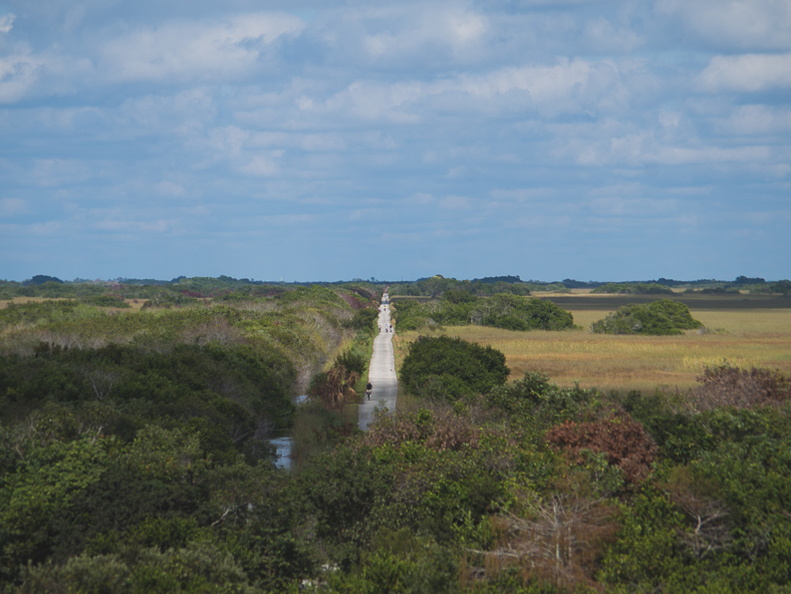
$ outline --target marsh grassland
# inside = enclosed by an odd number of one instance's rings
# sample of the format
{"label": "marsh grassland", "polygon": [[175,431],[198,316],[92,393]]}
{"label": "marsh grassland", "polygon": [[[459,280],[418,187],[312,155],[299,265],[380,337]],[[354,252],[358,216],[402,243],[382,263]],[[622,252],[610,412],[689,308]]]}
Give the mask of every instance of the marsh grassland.
{"label": "marsh grassland", "polygon": [[[527,370],[544,372],[559,386],[572,386],[576,381],[583,387],[595,387],[607,391],[652,391],[656,389],[684,391],[694,385],[705,366],[726,362],[741,367],[771,367],[791,374],[791,308],[785,299],[772,308],[772,303],[722,299],[702,301],[697,308],[694,301],[687,302],[694,316],[706,326],[705,332],[692,331],[676,336],[637,336],[592,334],[589,330],[591,323],[604,317],[623,303],[623,296],[613,297],[611,307],[601,307],[606,301],[598,297],[594,302],[585,295],[576,299],[565,297],[561,306],[572,313],[579,330],[556,332],[538,331],[518,332],[478,326],[448,327],[430,332],[434,334],[443,333],[477,343],[489,345],[503,352],[511,371],[511,380],[520,378]],[[408,343],[424,332],[405,332],[396,334],[396,357],[402,356]]]}

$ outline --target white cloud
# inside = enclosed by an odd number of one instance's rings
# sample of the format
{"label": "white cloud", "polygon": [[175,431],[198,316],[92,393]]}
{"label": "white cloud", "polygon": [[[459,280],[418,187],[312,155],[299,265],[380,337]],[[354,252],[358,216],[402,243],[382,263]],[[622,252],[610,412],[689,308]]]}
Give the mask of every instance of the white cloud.
{"label": "white cloud", "polygon": [[25,201],[17,198],[0,198],[0,217],[4,218],[8,218],[25,213],[28,209]]}
{"label": "white cloud", "polygon": [[284,215],[274,215],[259,217],[259,220],[272,226],[281,227],[290,227],[307,225],[320,220],[320,219],[317,215],[309,214],[288,214]]}
{"label": "white cloud", "polygon": [[135,221],[106,219],[96,223],[94,227],[101,230],[110,231],[142,233],[165,233],[172,230],[173,226],[173,222],[162,219],[158,219],[149,221]]}
{"label": "white cloud", "polygon": [[586,23],[584,29],[584,37],[590,43],[593,48],[600,52],[611,52],[624,53],[633,51],[643,43],[641,36],[632,28],[628,26],[617,26],[607,19],[602,17],[598,17]]}
{"label": "white cloud", "polygon": [[735,148],[722,148],[713,146],[697,148],[665,146],[656,148],[652,153],[645,154],[642,159],[644,163],[653,163],[671,165],[700,164],[707,163],[750,163],[770,160],[771,154],[769,147],[757,146],[746,146]]}
{"label": "white cloud", "polygon": [[38,57],[27,52],[21,52],[4,57],[0,55],[0,103],[13,103],[23,98],[38,80],[40,70],[44,61]]}
{"label": "white cloud", "polygon": [[547,215],[536,213],[529,216],[517,217],[509,220],[504,223],[506,227],[510,227],[534,229],[555,229],[569,227],[573,221],[572,217],[565,215]]}
{"label": "white cloud", "polygon": [[439,205],[441,209],[453,211],[464,211],[472,209],[475,203],[471,198],[463,196],[457,196],[448,196],[441,199],[440,198]]}
{"label": "white cloud", "polygon": [[720,47],[775,49],[791,49],[791,3],[783,0],[658,0],[656,4],[657,11],[680,20],[682,27],[714,45]]}
{"label": "white cloud", "polygon": [[284,151],[272,151],[267,154],[257,155],[253,157],[243,165],[238,168],[241,172],[249,175],[263,177],[273,176],[279,172],[278,160],[282,155]]}
{"label": "white cloud", "polygon": [[44,221],[25,226],[28,233],[35,235],[47,236],[55,234],[61,231],[64,227],[63,221]]}
{"label": "white cloud", "polygon": [[140,29],[106,43],[102,51],[103,65],[115,80],[172,82],[176,80],[231,80],[254,71],[267,50],[266,46],[282,36],[298,34],[304,27],[304,23],[296,17],[288,15],[259,13],[230,17],[220,23],[197,21],[171,22],[156,28]]}
{"label": "white cloud", "polygon": [[196,148],[205,155],[205,160],[197,165],[198,168],[204,168],[215,163],[231,161],[237,161],[244,157],[245,145],[250,136],[249,132],[237,126],[227,126],[212,129],[203,137],[195,140]]}
{"label": "white cloud", "polygon": [[791,133],[791,109],[764,105],[747,105],[737,107],[734,111],[716,120],[715,124],[718,131],[729,134],[750,136],[755,135],[775,135]]}
{"label": "white cloud", "polygon": [[158,193],[165,196],[179,197],[183,197],[187,195],[187,190],[182,184],[167,180],[165,180],[156,184],[155,188]]}
{"label": "white cloud", "polygon": [[[588,200],[588,206],[593,214],[600,216],[624,216],[641,218],[646,217],[655,217],[659,215],[666,215],[678,211],[679,205],[677,199],[655,199],[639,197],[627,197],[615,195],[609,195]],[[627,187],[628,192],[634,191]],[[606,189],[608,193],[614,190]]]}
{"label": "white cloud", "polygon": [[399,124],[417,124],[436,112],[475,113],[528,112],[535,111],[549,118],[564,113],[586,113],[603,109],[610,110],[628,100],[628,91],[622,82],[618,65],[608,60],[593,62],[580,59],[570,60],[562,59],[552,65],[531,65],[501,68],[482,74],[467,74],[431,82],[411,81],[383,82],[371,80],[358,80],[325,102],[323,111],[373,120],[385,120]]}
{"label": "white cloud", "polygon": [[273,132],[257,132],[250,135],[248,146],[259,148],[264,147],[281,147],[296,148],[304,151],[317,152],[331,152],[340,151],[346,148],[346,143],[341,135],[329,133]]}
{"label": "white cloud", "polygon": [[15,18],[14,14],[8,13],[10,14],[0,15],[0,33],[9,33],[13,28]]}
{"label": "white cloud", "polygon": [[506,202],[513,202],[517,203],[530,202],[534,202],[556,195],[557,188],[521,188],[511,190],[495,189],[490,193],[492,198]]}
{"label": "white cloud", "polygon": [[607,125],[598,125],[585,132],[587,136],[570,139],[559,138],[555,141],[558,159],[569,156],[581,165],[604,167],[608,166],[633,167],[648,165],[735,164],[768,163],[780,158],[775,150],[769,146],[744,144],[735,147],[721,146],[717,144],[704,144],[700,139],[687,136],[665,140],[660,138],[650,129],[628,132],[608,130]]}
{"label": "white cloud", "polygon": [[[430,273],[446,273],[442,266],[466,266],[465,274],[486,275],[470,265],[495,253],[512,253],[510,274],[573,276],[580,267],[599,266],[588,277],[620,275],[618,258],[632,258],[647,267],[667,246],[650,240],[651,219],[665,226],[696,223],[716,231],[683,251],[694,255],[720,253],[719,262],[732,260],[723,213],[744,210],[743,196],[758,213],[784,207],[791,178],[789,80],[788,0],[658,0],[648,3],[554,0],[461,0],[317,3],[267,1],[294,15],[238,14],[255,9],[253,0],[141,0],[133,5],[115,0],[11,0],[20,16],[0,19],[0,101],[20,103],[0,110],[0,220],[9,223],[35,219],[41,232],[63,226],[48,246],[93,224],[171,255],[169,265],[204,274],[228,274],[220,267],[262,252],[238,234],[257,240],[282,227],[282,234],[313,224],[316,244],[335,246],[326,229],[338,229],[365,248],[357,252],[376,266],[367,237],[386,232],[417,239],[425,255],[406,247],[405,274],[422,258],[431,258]],[[523,236],[546,246],[556,239],[573,259],[539,258],[544,270],[524,271],[540,262],[512,249],[515,228],[491,232],[494,222],[532,228]],[[183,249],[169,240],[187,224],[202,228],[201,238],[219,250]],[[349,276],[347,256],[334,247],[321,256],[336,263],[320,273],[330,280]],[[612,258],[585,242],[587,220],[601,226]],[[92,241],[102,233],[86,233],[68,246],[73,252],[105,257]],[[295,244],[294,255],[276,264],[303,275],[306,259]],[[480,240],[448,250],[449,229],[462,235],[480,232]],[[622,248],[617,239],[646,233],[638,249]],[[255,260],[265,278],[280,253]],[[766,230],[767,241],[786,248],[789,236]],[[162,261],[137,251],[142,266],[163,266]],[[42,261],[54,255],[31,243],[28,251]],[[19,266],[9,274],[24,279],[39,271]],[[74,269],[59,276],[96,276],[96,271]],[[682,257],[673,276],[690,270]],[[83,268],[88,259],[69,257]]]}
{"label": "white cloud", "polygon": [[488,19],[483,15],[460,7],[447,6],[440,8],[428,4],[416,13],[405,9],[381,11],[377,10],[363,14],[364,27],[375,27],[375,22],[387,13],[392,21],[400,24],[390,28],[395,30],[371,33],[363,32],[362,39],[363,47],[372,58],[393,58],[406,55],[417,55],[424,52],[431,46],[437,47],[450,49],[454,55],[469,58],[474,57],[472,50],[483,42],[489,27]]}
{"label": "white cloud", "polygon": [[362,119],[383,119],[398,123],[417,123],[420,118],[408,111],[414,103],[424,98],[432,92],[429,86],[419,82],[397,82],[392,84],[382,83],[375,81],[354,81],[343,91],[330,98],[325,105],[326,111],[344,114],[350,114]]}
{"label": "white cloud", "polygon": [[464,90],[474,95],[479,95],[485,98],[494,97],[516,91],[525,91],[542,112],[549,114],[567,111],[584,111],[585,107],[595,104],[600,100],[604,92],[612,93],[618,85],[618,75],[616,66],[610,61],[591,62],[581,59],[568,60],[562,59],[556,64],[548,66],[536,65],[501,69],[481,77],[466,77],[462,82]]}
{"label": "white cloud", "polygon": [[39,159],[34,162],[30,175],[31,181],[37,185],[44,187],[58,187],[66,185],[82,184],[88,181],[93,175],[90,160],[76,159]]}
{"label": "white cloud", "polygon": [[702,88],[711,92],[727,91],[748,92],[757,92],[779,88],[791,87],[791,53],[786,54],[748,54],[736,56],[716,56],[712,58],[708,65],[699,76],[698,81]]}

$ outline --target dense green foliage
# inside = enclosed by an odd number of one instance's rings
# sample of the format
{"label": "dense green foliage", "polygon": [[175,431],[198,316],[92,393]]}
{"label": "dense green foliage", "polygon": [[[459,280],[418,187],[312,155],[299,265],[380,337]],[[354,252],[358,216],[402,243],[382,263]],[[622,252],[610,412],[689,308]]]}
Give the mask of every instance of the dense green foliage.
{"label": "dense green foliage", "polygon": [[204,346],[194,345],[178,345],[165,352],[151,352],[138,347],[110,345],[96,349],[59,349],[43,345],[33,357],[14,355],[0,358],[0,386],[3,419],[23,419],[47,404],[56,414],[73,415],[87,422],[101,410],[103,414],[102,434],[128,438],[137,428],[155,423],[167,427],[186,425],[194,427],[198,436],[218,452],[244,450],[259,429],[288,427],[293,410],[288,393],[295,378],[294,366],[280,354],[266,355],[247,346],[209,344]]}
{"label": "dense green foliage", "polygon": [[500,352],[490,347],[485,347],[447,336],[433,337],[421,336],[411,344],[400,371],[400,380],[407,391],[428,398],[434,397],[455,399],[460,397],[489,392],[492,388],[504,384],[510,371],[505,364],[505,356]]}
{"label": "dense green foliage", "polygon": [[563,281],[566,287],[572,288],[578,286],[592,289],[591,293],[608,293],[637,295],[668,294],[673,292],[672,287],[690,294],[738,294],[744,292],[752,294],[769,294],[773,293],[788,294],[791,284],[790,280],[768,281],[759,277],[738,276],[734,281],[727,281],[712,279],[702,279],[685,281],[661,278],[654,281],[636,282],[581,283],[567,279]]}
{"label": "dense green foliage", "polygon": [[692,317],[687,305],[677,301],[667,299],[663,299],[646,304],[637,304],[623,306],[603,319],[593,323],[590,330],[595,333],[665,335],[682,334],[683,330],[700,328],[703,324]]}
{"label": "dense green foliage", "polygon": [[671,294],[674,292],[669,287],[656,283],[606,283],[593,289],[590,293],[605,293],[628,294]]}
{"label": "dense green foliage", "polygon": [[[139,312],[119,310],[116,296],[74,292],[77,299],[9,304],[0,314],[0,590],[67,592],[282,591],[294,578],[312,573],[316,556],[293,537],[287,481],[273,466],[273,450],[266,437],[292,424],[294,409],[291,398],[302,377],[321,367],[341,343],[356,334],[358,338],[335,359],[361,373],[367,361],[360,351],[375,333],[375,326],[356,329],[366,308],[376,313],[374,296],[367,287],[342,286],[334,287],[292,287],[269,297],[204,300],[171,300],[164,309],[152,303]],[[36,287],[66,286],[49,280]]]}
{"label": "dense green foliage", "polygon": [[522,282],[518,277],[503,277],[486,279],[466,280],[458,280],[437,275],[432,277],[408,283],[396,283],[391,286],[389,292],[391,297],[400,296],[418,296],[438,298],[451,291],[458,291],[470,294],[474,296],[486,296],[501,293],[507,293],[526,296],[530,294],[530,288],[527,283]]}
{"label": "dense green foliage", "polygon": [[[0,314],[0,591],[71,593],[269,592],[414,593],[783,592],[791,589],[791,379],[776,371],[719,366],[706,369],[697,388],[687,394],[607,395],[594,389],[562,388],[536,372],[506,385],[505,359],[496,351],[441,337],[416,341],[400,371],[403,386],[415,386],[417,407],[381,417],[363,434],[343,421],[341,414],[312,403],[296,417],[318,446],[291,471],[275,468],[267,442],[255,438],[262,426],[289,422],[291,384],[328,364],[358,374],[367,356],[359,341],[352,338],[366,297],[352,287],[304,288],[292,295],[197,299],[195,305],[132,311],[88,305],[79,299],[11,306]],[[470,302],[462,291],[445,299],[455,305]]]}
{"label": "dense green foliage", "polygon": [[526,297],[505,293],[495,294],[490,297],[478,297],[460,289],[452,289],[445,292],[442,299],[425,302],[405,299],[397,300],[394,307],[399,329],[405,330],[419,329],[425,326],[439,325],[441,326],[474,324],[519,331],[532,330],[559,330],[568,329],[574,326],[572,314],[547,300]]}
{"label": "dense green foliage", "polygon": [[0,299],[11,299],[17,297],[30,297],[84,299],[109,296],[115,299],[138,300],[158,307],[182,305],[208,298],[225,301],[241,301],[263,298],[300,291],[299,298],[310,297],[311,286],[319,291],[335,289],[335,298],[347,299],[350,295],[359,299],[358,305],[368,304],[378,290],[366,283],[338,283],[330,286],[326,285],[297,285],[281,283],[269,283],[247,279],[236,279],[226,276],[214,277],[178,277],[168,281],[132,279],[118,279],[114,281],[84,281],[64,282],[54,277],[38,275],[22,283],[0,280]]}

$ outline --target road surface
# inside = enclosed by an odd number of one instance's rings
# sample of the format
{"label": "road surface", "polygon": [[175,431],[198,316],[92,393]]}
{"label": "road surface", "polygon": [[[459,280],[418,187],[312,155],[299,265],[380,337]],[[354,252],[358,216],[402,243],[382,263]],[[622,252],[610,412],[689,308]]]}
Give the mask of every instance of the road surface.
{"label": "road surface", "polygon": [[388,293],[386,291],[382,296],[378,321],[379,332],[374,342],[372,357],[369,368],[369,381],[373,386],[372,396],[370,400],[365,399],[359,407],[359,427],[365,431],[374,420],[375,410],[384,408],[391,412],[395,410],[398,389],[395,369],[392,339],[393,335],[391,324]]}

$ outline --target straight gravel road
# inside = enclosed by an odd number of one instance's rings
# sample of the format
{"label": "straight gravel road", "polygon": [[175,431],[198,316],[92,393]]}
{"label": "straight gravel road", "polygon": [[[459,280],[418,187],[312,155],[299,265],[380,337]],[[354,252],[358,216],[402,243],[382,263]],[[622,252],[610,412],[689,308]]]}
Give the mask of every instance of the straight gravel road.
{"label": "straight gravel road", "polygon": [[395,369],[393,345],[392,346],[393,330],[391,323],[389,297],[386,291],[382,297],[378,317],[379,333],[374,341],[373,352],[369,368],[369,381],[373,387],[372,394],[370,400],[364,398],[363,402],[359,407],[359,427],[364,431],[373,422],[378,411],[395,411],[398,390],[397,379]]}

